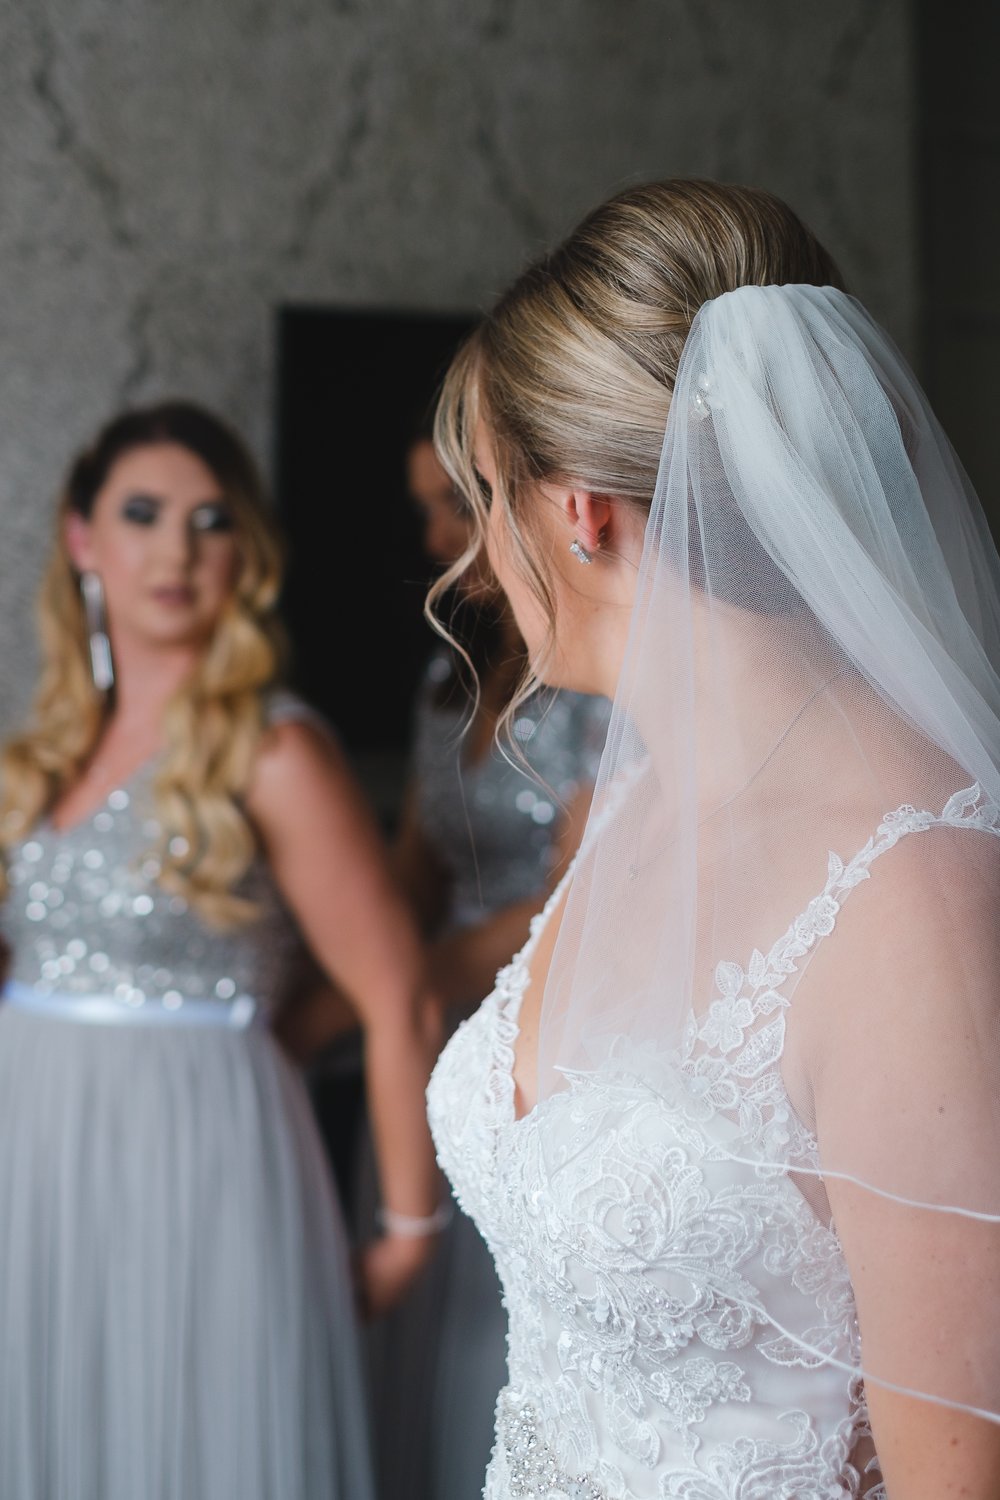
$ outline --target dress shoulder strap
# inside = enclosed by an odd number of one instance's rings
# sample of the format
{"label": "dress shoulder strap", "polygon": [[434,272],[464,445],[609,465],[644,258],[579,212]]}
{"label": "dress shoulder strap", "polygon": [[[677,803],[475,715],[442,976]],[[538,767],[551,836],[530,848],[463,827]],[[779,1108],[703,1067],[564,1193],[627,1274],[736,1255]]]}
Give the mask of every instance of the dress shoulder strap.
{"label": "dress shoulder strap", "polygon": [[852,890],[870,877],[872,865],[905,837],[924,833],[935,827],[967,828],[1000,837],[1000,806],[985,796],[977,783],[952,795],[939,815],[905,804],[884,816],[875,833],[855,856],[845,863],[834,851],[828,854],[827,879],[823,889],[790,926],[766,956],[755,953],[748,972],[754,978],[754,969],[772,987],[777,978],[795,973],[801,960],[823,938],[833,931],[840,908]]}
{"label": "dress shoulder strap", "polygon": [[[1000,838],[1000,809],[975,785],[954,794],[939,815],[904,805],[885,815],[874,834],[849,862],[830,852],[825,886],[766,953],[754,949],[745,966],[724,960],[715,967],[715,997],[704,1012],[693,1017],[685,1037],[681,1062],[691,1073],[712,1080],[713,1098],[743,1100],[753,1094],[753,1105],[741,1127],[766,1156],[788,1158],[790,1152],[804,1159],[817,1148],[812,1132],[791,1113],[779,1070],[785,1047],[789,981],[800,973],[821,940],[833,932],[841,907],[853,889],[870,878],[872,864],[904,839],[940,826],[975,829]],[[788,1144],[788,1130],[798,1132],[794,1151]]]}

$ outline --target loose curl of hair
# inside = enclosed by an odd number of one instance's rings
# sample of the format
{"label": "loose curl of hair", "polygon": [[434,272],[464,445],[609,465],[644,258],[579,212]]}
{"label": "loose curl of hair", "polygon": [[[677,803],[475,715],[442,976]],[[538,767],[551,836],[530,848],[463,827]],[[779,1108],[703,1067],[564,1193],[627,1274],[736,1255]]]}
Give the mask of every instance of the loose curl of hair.
{"label": "loose curl of hair", "polygon": [[[554,639],[555,601],[537,525],[536,488],[541,481],[582,487],[649,514],[669,408],[682,351],[696,314],[705,302],[745,285],[806,284],[844,286],[839,271],[826,250],[784,202],[764,190],[692,179],[673,179],[626,189],[592,212],[562,244],[527,268],[461,346],[445,378],[435,420],[435,444],[442,463],[470,506],[474,529],[467,552],[433,586],[427,601],[428,616],[442,635],[448,632],[435,612],[438,601],[484,548],[487,510],[500,505],[515,564],[532,590]],[[488,431],[497,478],[490,496],[475,466],[474,443],[480,418]],[[504,717],[504,728],[537,683],[529,667]]]}
{"label": "loose curl of hair", "polygon": [[[74,512],[88,519],[114,465],[128,452],[159,443],[179,444],[203,462],[215,478],[233,514],[239,557],[238,574],[222,615],[194,670],[166,706],[163,729],[164,748],[155,784],[155,811],[162,833],[159,857],[161,887],[185,899],[208,925],[223,929],[252,919],[257,909],[236,890],[257,851],[257,839],[242,807],[264,727],[263,694],[277,679],[284,653],[284,637],[275,611],[283,572],[283,552],[257,468],[239,437],[217,417],[191,402],[171,401],[125,412],[110,421],[71,465],[59,505],[55,539],[37,602],[43,665],[30,726],[5,747],[0,764],[0,860],[70,788],[90,761],[113,707],[113,693],[99,694],[91,676],[88,635],[77,573],[66,546],[66,518]],[[0,898],[7,894],[6,873],[0,862]]]}

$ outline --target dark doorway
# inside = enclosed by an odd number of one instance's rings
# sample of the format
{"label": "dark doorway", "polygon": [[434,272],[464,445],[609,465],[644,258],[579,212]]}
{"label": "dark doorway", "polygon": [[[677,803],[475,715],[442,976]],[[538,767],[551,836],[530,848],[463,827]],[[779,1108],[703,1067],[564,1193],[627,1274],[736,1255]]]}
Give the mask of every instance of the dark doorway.
{"label": "dark doorway", "polygon": [[[431,569],[422,551],[417,516],[406,493],[405,455],[426,417],[452,353],[473,322],[472,317],[298,306],[279,310],[275,490],[291,556],[283,606],[293,645],[292,685],[334,725],[387,835],[395,830],[405,785],[414,695],[434,638],[421,613]],[[310,1088],[351,1231],[358,1234],[356,1181],[362,1137],[364,1087],[358,1034],[350,1033],[324,1051],[309,1067]]]}
{"label": "dark doorway", "polygon": [[472,316],[294,306],[279,310],[276,483],[279,512],[292,552],[283,610],[293,639],[293,684],[336,728],[385,825],[392,826],[398,809],[408,746],[413,695],[433,638],[421,614],[430,568],[421,551],[417,521],[405,490],[405,454],[433,400],[452,353],[473,322]]}
{"label": "dark doorway", "polygon": [[996,74],[1000,35],[1000,9],[993,0],[970,0],[959,10],[942,0],[921,0],[914,8],[916,55],[916,111],[919,178],[917,196],[922,252],[923,310],[922,380],[936,413],[972,479],[996,537],[1000,542],[1000,468],[995,437],[1000,391],[1000,279],[997,275],[997,244],[1000,237],[1000,198],[995,190],[1000,172],[1000,95]]}

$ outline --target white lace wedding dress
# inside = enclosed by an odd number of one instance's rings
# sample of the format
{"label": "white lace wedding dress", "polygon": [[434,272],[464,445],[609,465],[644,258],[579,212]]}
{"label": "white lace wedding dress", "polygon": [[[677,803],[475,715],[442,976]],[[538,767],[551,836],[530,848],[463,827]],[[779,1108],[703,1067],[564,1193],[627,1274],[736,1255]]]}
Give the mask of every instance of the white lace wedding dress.
{"label": "white lace wedding dress", "polygon": [[[848,1269],[834,1230],[817,1216],[777,1160],[818,1167],[818,1143],[792,1111],[780,1070],[789,1000],[783,989],[805,955],[833,931],[842,902],[898,840],[943,823],[1000,835],[1000,810],[972,789],[954,796],[940,816],[905,807],[887,815],[869,843],[847,864],[831,855],[826,886],[767,953],[717,967],[718,998],[691,1024],[670,1085],[653,1094],[647,1081],[577,1079],[519,1120],[515,1115],[513,1050],[532,948],[559,892],[534,922],[531,937],[477,1013],[456,1033],[437,1065],[427,1097],[441,1163],[495,1256],[509,1315],[509,1381],[498,1401],[496,1443],[484,1486],[487,1500],[797,1500],[884,1494],[871,1453],[863,1388],[855,1373],[859,1336]],[[743,1157],[753,1154],[759,1165],[736,1163],[723,1147],[738,1127]]]}

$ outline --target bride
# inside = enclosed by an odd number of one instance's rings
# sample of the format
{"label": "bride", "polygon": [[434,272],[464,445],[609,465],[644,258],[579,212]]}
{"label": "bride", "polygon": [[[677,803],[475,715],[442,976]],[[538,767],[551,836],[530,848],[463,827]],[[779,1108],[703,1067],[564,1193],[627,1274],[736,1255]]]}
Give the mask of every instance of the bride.
{"label": "bride", "polygon": [[1000,1466],[1000,1133],[997,984],[1000,967],[1000,565],[975,497],[917,385],[887,337],[844,289],[830,256],[786,206],[765,192],[692,180],[627,189],[519,278],[455,358],[439,407],[437,445],[478,519],[466,565],[485,546],[529,648],[531,679],[614,699],[611,728],[583,847],[494,991],[441,1055],[428,1095],[440,1158],[494,1253],[510,1310],[509,1383],[501,1394],[485,1496],[658,1500],[801,1500],[887,1493],[894,1500],[993,1495]]}

